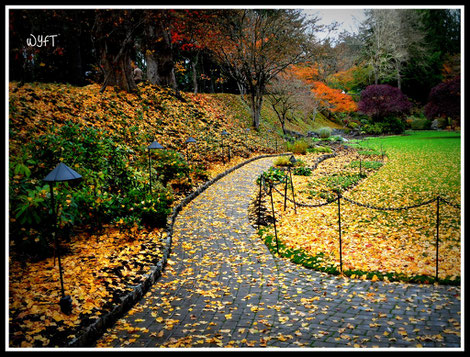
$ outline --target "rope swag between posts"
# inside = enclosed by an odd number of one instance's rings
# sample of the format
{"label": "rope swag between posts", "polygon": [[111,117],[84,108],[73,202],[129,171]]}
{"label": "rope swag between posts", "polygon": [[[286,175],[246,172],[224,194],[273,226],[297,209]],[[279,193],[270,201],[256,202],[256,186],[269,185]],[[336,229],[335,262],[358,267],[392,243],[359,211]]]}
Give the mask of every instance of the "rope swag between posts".
{"label": "rope swag between posts", "polygon": [[[417,204],[399,207],[379,207],[358,202],[343,196],[338,191],[335,199],[321,203],[315,204],[308,204],[295,201],[294,187],[290,170],[288,170],[285,175],[284,180],[276,180],[276,182],[271,178],[267,177],[264,173],[259,177],[259,181],[260,191],[259,189],[258,229],[260,220],[261,194],[263,188],[265,193],[270,196],[276,241],[277,253],[279,253],[279,247],[274,207],[273,196],[273,191],[276,191],[280,196],[284,198],[284,210],[285,210],[287,201],[293,203],[294,210],[298,206],[315,208],[325,206],[335,202],[338,204],[338,228],[339,244],[340,266],[340,271],[343,272],[342,265],[342,248],[341,225],[341,199],[358,206],[381,211],[394,211],[407,210],[427,205],[436,202],[436,254],[435,281],[438,282],[439,267],[438,263],[439,257],[439,230],[440,220],[439,216],[440,204],[442,202],[456,209],[461,209],[460,205],[452,203],[445,199],[439,196]],[[275,186],[285,182],[285,193],[282,192]],[[292,194],[292,199],[287,196],[287,189],[290,183]]]}

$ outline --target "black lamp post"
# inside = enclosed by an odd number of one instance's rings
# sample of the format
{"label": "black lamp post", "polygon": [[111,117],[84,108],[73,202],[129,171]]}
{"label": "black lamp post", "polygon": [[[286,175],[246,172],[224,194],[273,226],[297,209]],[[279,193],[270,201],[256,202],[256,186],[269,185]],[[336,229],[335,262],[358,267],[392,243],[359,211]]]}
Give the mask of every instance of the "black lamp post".
{"label": "black lamp post", "polygon": [[189,143],[195,143],[198,141],[192,137],[190,137],[185,141],[186,145],[186,157],[189,163],[189,150],[188,152]]}
{"label": "black lamp post", "polygon": [[76,180],[82,178],[82,176],[64,164],[63,163],[59,163],[54,170],[51,171],[42,181],[49,182],[50,187],[51,201],[51,209],[53,217],[53,231],[54,235],[55,247],[58,255],[59,271],[61,287],[61,296],[60,303],[61,311],[66,314],[70,314],[72,310],[72,300],[69,295],[65,296],[64,288],[60,255],[60,251],[58,246],[57,231],[57,217],[55,209],[54,197],[53,192],[53,186],[55,182],[67,181]]}
{"label": "black lamp post", "polygon": [[[224,147],[223,138],[224,136],[228,136],[230,134],[225,130],[224,129],[221,133],[222,139],[222,153],[224,165],[226,161],[225,160]],[[230,152],[228,152],[229,160],[230,162]]]}
{"label": "black lamp post", "polygon": [[149,170],[149,182],[150,194],[152,194],[152,183],[151,166],[151,159],[150,150],[155,149],[164,149],[164,147],[156,141],[153,141],[148,147],[148,152]]}

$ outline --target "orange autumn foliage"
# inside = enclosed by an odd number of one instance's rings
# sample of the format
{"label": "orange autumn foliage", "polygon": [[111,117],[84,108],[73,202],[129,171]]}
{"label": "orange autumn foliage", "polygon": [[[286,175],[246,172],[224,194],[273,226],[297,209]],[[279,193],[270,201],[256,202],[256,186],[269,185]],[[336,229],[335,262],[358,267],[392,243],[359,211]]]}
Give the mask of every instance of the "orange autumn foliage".
{"label": "orange autumn foliage", "polygon": [[330,111],[335,112],[352,112],[357,111],[357,105],[348,94],[344,93],[340,90],[331,88],[322,82],[318,81],[313,82],[313,87],[312,91],[320,100],[321,104],[329,108]]}
{"label": "orange autumn foliage", "polygon": [[292,66],[288,69],[292,74],[310,86],[312,91],[320,101],[321,105],[326,107],[333,112],[352,112],[357,111],[357,105],[352,98],[352,97],[338,89],[331,88],[321,81],[320,80],[320,69],[318,63],[310,64],[304,66]]}

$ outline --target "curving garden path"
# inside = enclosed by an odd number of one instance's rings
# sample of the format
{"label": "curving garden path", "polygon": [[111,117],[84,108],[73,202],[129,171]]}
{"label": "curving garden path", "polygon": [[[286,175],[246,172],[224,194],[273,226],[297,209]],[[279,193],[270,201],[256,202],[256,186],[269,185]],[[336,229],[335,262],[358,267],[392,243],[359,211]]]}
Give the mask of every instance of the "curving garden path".
{"label": "curving garden path", "polygon": [[98,347],[284,347],[328,347],[332,348],[375,347],[440,347],[461,348],[460,323],[461,300],[459,287],[376,282],[348,279],[313,271],[272,256],[248,220],[248,206],[255,189],[254,179],[271,165],[274,158],[263,158],[249,163],[218,181],[193,200],[180,212],[175,223],[172,250],[167,266],[162,275],[141,301],[110,329],[97,343]]}

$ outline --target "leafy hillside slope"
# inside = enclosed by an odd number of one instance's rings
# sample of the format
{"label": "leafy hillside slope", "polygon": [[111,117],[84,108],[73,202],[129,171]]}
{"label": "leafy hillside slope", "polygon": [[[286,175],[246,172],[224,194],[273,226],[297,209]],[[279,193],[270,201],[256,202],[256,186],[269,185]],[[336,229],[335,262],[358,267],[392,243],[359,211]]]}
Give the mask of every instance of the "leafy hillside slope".
{"label": "leafy hillside slope", "polygon": [[[61,226],[84,224],[92,225],[116,221],[131,225],[165,221],[165,213],[176,197],[184,195],[211,177],[211,169],[226,162],[229,157],[247,158],[258,153],[274,152],[275,142],[281,144],[281,132],[275,115],[267,102],[263,109],[261,131],[249,130],[251,121],[249,109],[239,96],[227,94],[200,94],[180,93],[150,85],[140,84],[138,92],[131,94],[108,87],[104,93],[100,93],[100,86],[96,84],[80,87],[59,84],[27,83],[22,86],[14,82],[9,84],[9,185],[11,226],[10,232],[18,244],[42,241],[37,236],[50,236],[43,228],[49,217],[48,186],[41,180],[61,161],[83,176],[82,183],[67,196],[59,197],[58,215]],[[152,150],[153,162],[151,166],[154,191],[149,195],[149,159],[147,147],[154,139],[165,147],[165,151]],[[289,124],[288,128],[304,133],[314,128],[314,124],[300,121]],[[191,136],[198,141],[193,144],[184,143]],[[224,129],[230,134],[225,137],[220,134]],[[63,194],[57,189],[57,195]]]}

